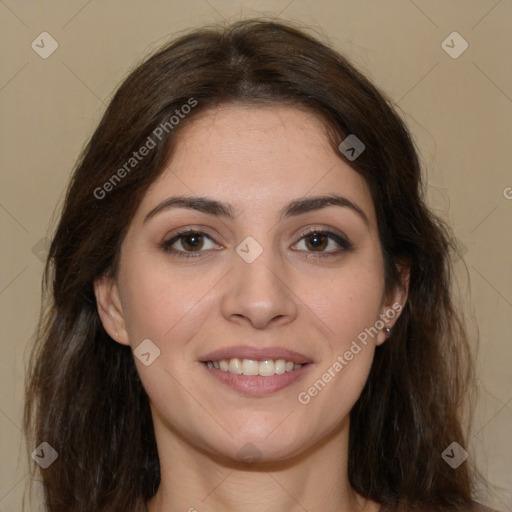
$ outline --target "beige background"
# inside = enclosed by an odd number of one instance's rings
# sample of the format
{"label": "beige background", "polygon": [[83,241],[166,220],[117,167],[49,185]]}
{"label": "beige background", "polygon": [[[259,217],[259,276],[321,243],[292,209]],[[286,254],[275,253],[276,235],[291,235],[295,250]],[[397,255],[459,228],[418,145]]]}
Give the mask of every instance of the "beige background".
{"label": "beige background", "polygon": [[[242,1],[217,0],[123,1],[45,1],[0,0],[0,33],[2,52],[0,84],[1,138],[0,241],[1,245],[0,298],[1,337],[0,344],[0,512],[21,511],[21,497],[28,479],[21,425],[25,351],[38,314],[44,238],[51,235],[53,209],[61,206],[64,188],[82,145],[91,134],[117,84],[135,63],[178,31],[227,18],[232,20],[262,14],[304,22],[329,37],[333,44],[351,58],[395,102],[415,137],[427,175],[429,204],[453,225],[468,267],[470,283],[461,283],[473,329],[473,344],[479,329],[480,345],[478,350],[479,400],[470,454],[496,488],[482,492],[482,500],[502,511],[512,511],[512,418],[511,359],[512,280],[511,263],[512,176],[510,158],[512,126],[512,2],[508,0],[397,0],[382,2],[366,0],[284,0]],[[45,60],[30,47],[33,40],[45,30],[58,42],[58,49]],[[470,44],[466,51],[454,60],[440,45],[455,30]],[[464,278],[464,266],[458,262],[458,273]],[[453,42],[455,51],[461,48],[459,42]]]}

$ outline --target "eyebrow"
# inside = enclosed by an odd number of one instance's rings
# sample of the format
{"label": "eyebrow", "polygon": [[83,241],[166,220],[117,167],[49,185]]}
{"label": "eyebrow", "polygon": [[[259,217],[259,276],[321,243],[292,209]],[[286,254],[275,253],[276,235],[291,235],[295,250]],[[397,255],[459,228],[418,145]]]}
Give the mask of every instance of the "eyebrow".
{"label": "eyebrow", "polygon": [[[238,213],[232,205],[207,197],[201,196],[197,197],[191,196],[173,196],[164,200],[151,210],[145,217],[143,223],[160,213],[175,208],[185,208],[195,210],[204,213],[232,220],[236,217]],[[312,196],[291,201],[280,210],[279,217],[280,220],[305,213],[322,209],[331,206],[337,206],[350,209],[358,215],[369,228],[369,221],[367,216],[363,210],[356,204],[347,198],[336,194],[330,194],[328,195]]]}

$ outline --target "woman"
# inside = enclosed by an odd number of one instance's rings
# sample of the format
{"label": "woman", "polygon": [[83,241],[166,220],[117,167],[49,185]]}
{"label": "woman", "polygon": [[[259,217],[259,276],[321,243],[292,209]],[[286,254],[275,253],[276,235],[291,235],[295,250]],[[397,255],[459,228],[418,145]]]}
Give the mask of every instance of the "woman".
{"label": "woman", "polygon": [[[341,55],[290,24],[248,19],[225,28],[203,28],[173,41],[135,69],[120,86],[76,167],[48,259],[44,279],[51,301],[40,323],[28,376],[25,427],[33,448],[47,442],[57,455],[41,470],[47,510],[56,511],[327,511],[485,510],[472,499],[477,472],[467,455],[467,434],[462,427],[461,405],[474,376],[464,326],[450,294],[450,231],[427,210],[422,198],[419,161],[409,133],[384,96]],[[49,456],[35,449],[32,458]]]}

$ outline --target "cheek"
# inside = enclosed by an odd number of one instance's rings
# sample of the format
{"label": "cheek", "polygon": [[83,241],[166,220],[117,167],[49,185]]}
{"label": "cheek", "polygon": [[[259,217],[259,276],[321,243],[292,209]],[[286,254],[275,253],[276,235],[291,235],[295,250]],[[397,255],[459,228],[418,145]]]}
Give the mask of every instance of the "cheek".
{"label": "cheek", "polygon": [[375,333],[372,328],[378,318],[382,292],[378,275],[353,273],[350,278],[342,279],[332,285],[328,293],[323,296],[324,303],[319,305],[318,312],[322,311],[322,323],[328,326],[322,359],[314,375],[303,387],[297,397],[297,401],[311,417],[317,418],[314,422],[320,433],[336,428],[343,417],[347,416],[359,397],[365,385],[372,365],[375,349]]}
{"label": "cheek", "polygon": [[331,348],[341,350],[366,329],[374,325],[379,317],[384,287],[383,271],[378,264],[364,266],[355,264],[343,268],[332,278],[325,282],[322,290],[310,295],[309,307],[325,326],[326,337],[331,340]]}
{"label": "cheek", "polygon": [[348,413],[358,398],[366,382],[373,360],[375,345],[375,325],[379,317],[384,287],[383,267],[377,253],[371,253],[368,258],[353,259],[333,276],[323,282],[323,287],[314,289],[322,291],[315,294],[310,294],[309,308],[320,321],[316,322],[322,329],[324,335],[322,357],[314,376],[303,389],[298,401],[307,407],[331,426]]}
{"label": "cheek", "polygon": [[[131,344],[136,343],[139,338],[154,338],[158,345],[170,337],[176,339],[174,334],[185,326],[192,328],[197,323],[190,321],[198,311],[196,307],[210,286],[208,278],[196,272],[194,275],[177,271],[171,272],[168,266],[146,260],[133,258],[130,268],[122,277],[124,283],[123,294],[123,312]],[[186,316],[189,322],[181,322]]]}

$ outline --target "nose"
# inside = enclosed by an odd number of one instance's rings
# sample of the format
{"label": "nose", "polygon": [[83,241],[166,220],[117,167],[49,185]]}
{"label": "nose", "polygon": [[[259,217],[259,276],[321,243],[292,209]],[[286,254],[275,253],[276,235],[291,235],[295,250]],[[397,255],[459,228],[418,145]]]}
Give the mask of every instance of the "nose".
{"label": "nose", "polygon": [[265,329],[272,323],[284,325],[294,320],[297,314],[299,298],[294,294],[290,282],[289,275],[272,252],[264,250],[257,259],[249,263],[235,253],[234,258],[234,267],[226,281],[222,302],[222,313],[226,319],[240,323],[249,323],[254,329]]}

